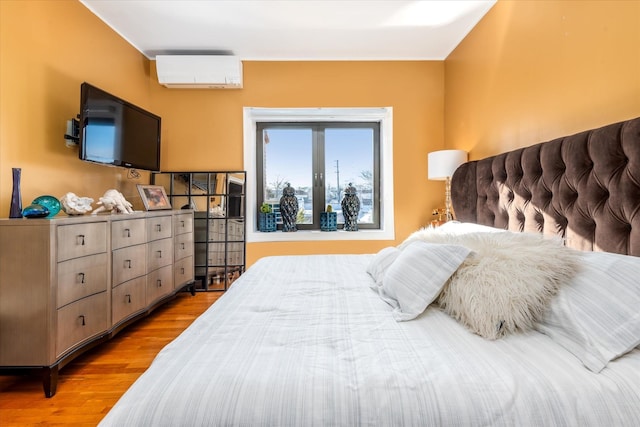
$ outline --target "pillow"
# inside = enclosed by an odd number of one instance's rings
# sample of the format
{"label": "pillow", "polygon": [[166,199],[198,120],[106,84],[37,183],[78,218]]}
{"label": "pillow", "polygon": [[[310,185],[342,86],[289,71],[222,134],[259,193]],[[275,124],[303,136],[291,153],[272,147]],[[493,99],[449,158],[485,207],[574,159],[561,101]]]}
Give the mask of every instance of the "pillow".
{"label": "pillow", "polygon": [[422,313],[430,303],[434,301],[449,278],[463,262],[470,252],[467,248],[460,246],[432,244],[418,241],[409,245],[402,251],[388,268],[383,278],[382,285],[378,290],[380,297],[394,308],[392,315],[396,321],[404,321],[413,319]]}
{"label": "pillow", "polygon": [[487,232],[460,234],[451,234],[438,229],[416,232],[409,239],[460,245],[470,248],[473,252],[452,276],[438,299],[438,303],[446,312],[475,333],[488,339],[496,339],[510,333],[532,329],[536,322],[540,318],[560,284],[568,282],[578,269],[580,253],[564,247],[559,239],[544,238],[537,234],[508,232]]}
{"label": "pillow", "polygon": [[475,232],[502,232],[506,231],[506,230],[488,226],[479,224],[463,222],[453,220],[445,223],[439,227],[439,230],[442,231],[453,234],[465,234]]}
{"label": "pillow", "polygon": [[585,252],[583,256],[583,268],[569,283],[560,290],[542,319],[537,329],[578,357],[589,370],[598,373],[612,360],[630,351],[640,344],[640,258],[636,257],[602,252]]}
{"label": "pillow", "polygon": [[397,247],[401,249],[411,242],[418,240],[433,242],[447,242],[451,241],[452,236],[460,235],[473,234],[482,232],[491,233],[497,233],[501,232],[514,233],[506,230],[473,223],[464,223],[453,220],[445,223],[438,227],[425,227],[412,233]]}
{"label": "pillow", "polygon": [[382,285],[384,274],[387,269],[393,262],[396,259],[400,252],[397,247],[385,247],[377,253],[372,259],[368,265],[366,271],[373,279],[375,283],[371,285],[372,289],[377,290],[378,287]]}

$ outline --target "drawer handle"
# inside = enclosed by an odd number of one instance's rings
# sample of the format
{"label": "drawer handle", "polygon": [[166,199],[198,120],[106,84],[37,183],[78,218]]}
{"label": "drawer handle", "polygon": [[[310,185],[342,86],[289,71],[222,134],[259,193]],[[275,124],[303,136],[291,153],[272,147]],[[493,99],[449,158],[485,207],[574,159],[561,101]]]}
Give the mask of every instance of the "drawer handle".
{"label": "drawer handle", "polygon": [[130,294],[126,294],[125,297],[127,298],[126,302],[129,303],[131,303],[131,296]]}
{"label": "drawer handle", "polygon": [[130,269],[132,268],[132,264],[131,260],[125,260],[124,265],[124,267]]}
{"label": "drawer handle", "polygon": [[158,279],[157,281],[157,285],[158,287],[162,287],[162,283],[161,279]]}
{"label": "drawer handle", "polygon": [[77,244],[84,246],[85,244],[85,235],[78,235],[77,238]]}
{"label": "drawer handle", "polygon": [[78,272],[79,283],[84,284],[85,282],[85,273],[81,272],[79,274]]}
{"label": "drawer handle", "polygon": [[162,251],[160,250],[157,251],[158,257],[158,258],[162,258]]}
{"label": "drawer handle", "polygon": [[185,245],[184,242],[181,242],[181,249],[184,250],[185,249]]}
{"label": "drawer handle", "polygon": [[185,274],[185,270],[183,266],[181,269],[181,274],[184,275]]}
{"label": "drawer handle", "polygon": [[131,237],[131,234],[130,229],[126,228],[125,230],[124,228],[124,232],[125,236],[123,236],[127,238]]}
{"label": "drawer handle", "polygon": [[186,221],[182,220],[179,222],[181,223],[181,227],[184,228],[185,228],[185,222]]}
{"label": "drawer handle", "polygon": [[161,232],[162,230],[161,224],[156,224],[156,230],[157,232]]}
{"label": "drawer handle", "polygon": [[79,317],[81,320],[81,325],[84,326],[86,325],[85,318],[85,316],[84,315],[80,315]]}

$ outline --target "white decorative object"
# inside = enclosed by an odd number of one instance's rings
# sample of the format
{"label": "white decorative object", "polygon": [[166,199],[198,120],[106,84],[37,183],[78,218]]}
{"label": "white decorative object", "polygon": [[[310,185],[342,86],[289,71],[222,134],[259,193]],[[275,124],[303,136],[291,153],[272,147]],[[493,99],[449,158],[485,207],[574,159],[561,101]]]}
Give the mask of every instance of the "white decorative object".
{"label": "white decorative object", "polygon": [[224,212],[223,208],[219,205],[216,205],[210,209],[210,213],[215,216],[223,217],[224,216]]}
{"label": "white decorative object", "polygon": [[100,212],[105,211],[111,211],[115,210],[117,214],[118,213],[127,213],[125,214],[133,213],[132,204],[126,200],[124,196],[118,191],[114,189],[108,189],[104,194],[99,200],[96,204],[103,205],[96,209],[93,213],[94,215]]}
{"label": "white decorative object", "polygon": [[82,215],[92,210],[92,206],[91,205],[94,201],[94,199],[87,197],[80,197],[70,191],[60,198],[61,205],[64,212],[69,215]]}

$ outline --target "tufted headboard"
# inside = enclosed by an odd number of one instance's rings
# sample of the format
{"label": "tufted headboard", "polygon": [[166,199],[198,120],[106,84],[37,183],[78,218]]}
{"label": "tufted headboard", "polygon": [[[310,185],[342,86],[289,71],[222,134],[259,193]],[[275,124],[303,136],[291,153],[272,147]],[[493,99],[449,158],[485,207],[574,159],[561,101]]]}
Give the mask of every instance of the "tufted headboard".
{"label": "tufted headboard", "polygon": [[452,178],[451,193],[454,212],[459,221],[476,223],[516,231],[538,232],[548,235],[561,235],[567,246],[581,250],[610,252],[640,256],[640,118],[636,118],[475,161],[467,162],[459,167]]}

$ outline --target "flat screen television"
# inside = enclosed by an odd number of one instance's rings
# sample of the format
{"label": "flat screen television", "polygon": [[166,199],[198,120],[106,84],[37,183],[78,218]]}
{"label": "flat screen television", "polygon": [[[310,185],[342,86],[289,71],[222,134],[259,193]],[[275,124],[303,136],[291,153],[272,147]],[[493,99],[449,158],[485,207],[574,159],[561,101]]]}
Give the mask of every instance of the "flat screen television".
{"label": "flat screen television", "polygon": [[160,150],[161,118],[154,114],[102,90],[85,82],[81,86],[81,98],[79,140],[80,149],[79,154],[81,160],[115,166],[153,171],[160,171]]}

